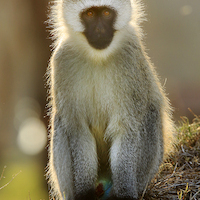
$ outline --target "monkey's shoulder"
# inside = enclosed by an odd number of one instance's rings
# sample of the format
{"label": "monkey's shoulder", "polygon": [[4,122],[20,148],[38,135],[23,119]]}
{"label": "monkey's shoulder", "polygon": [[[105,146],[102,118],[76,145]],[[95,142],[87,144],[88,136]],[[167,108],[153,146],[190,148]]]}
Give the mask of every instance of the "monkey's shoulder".
{"label": "monkey's shoulder", "polygon": [[75,48],[68,42],[68,39],[65,39],[65,40],[58,42],[58,43],[53,51],[51,59],[55,64],[55,61],[58,65],[61,61],[62,62],[65,60],[69,60],[74,55],[76,54],[74,53],[77,53]]}

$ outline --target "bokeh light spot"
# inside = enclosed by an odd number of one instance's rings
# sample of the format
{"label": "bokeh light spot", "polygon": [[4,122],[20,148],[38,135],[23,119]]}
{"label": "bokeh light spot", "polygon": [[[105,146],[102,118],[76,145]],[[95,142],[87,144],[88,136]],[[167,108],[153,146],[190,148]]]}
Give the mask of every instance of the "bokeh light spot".
{"label": "bokeh light spot", "polygon": [[19,129],[19,132],[17,140],[18,145],[21,150],[26,154],[31,155],[35,155],[41,152],[44,148],[47,142],[47,133],[46,128],[43,122],[37,118],[31,117],[33,118],[29,118],[22,123]]}
{"label": "bokeh light spot", "polygon": [[187,15],[190,15],[193,11],[192,7],[190,5],[186,5],[182,7],[181,6],[180,13],[185,16]]}

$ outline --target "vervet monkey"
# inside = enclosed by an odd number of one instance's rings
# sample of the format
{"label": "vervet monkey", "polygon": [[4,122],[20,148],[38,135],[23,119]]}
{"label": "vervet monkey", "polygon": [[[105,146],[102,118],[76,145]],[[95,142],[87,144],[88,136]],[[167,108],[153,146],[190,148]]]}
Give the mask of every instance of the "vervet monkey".
{"label": "vervet monkey", "polygon": [[137,0],[57,0],[52,7],[50,22],[53,26],[52,34],[55,40],[53,54],[50,61],[49,72],[49,79],[51,103],[51,126],[49,154],[49,167],[48,174],[52,190],[52,195],[63,200],[95,200],[95,186],[99,179],[104,177],[112,181],[112,189],[108,199],[119,200],[131,200],[138,199],[157,171],[163,159],[163,155],[171,148],[173,129],[173,124],[170,118],[170,106],[159,81],[156,73],[145,51],[142,41],[142,32],[139,25],[143,17],[141,2]]}

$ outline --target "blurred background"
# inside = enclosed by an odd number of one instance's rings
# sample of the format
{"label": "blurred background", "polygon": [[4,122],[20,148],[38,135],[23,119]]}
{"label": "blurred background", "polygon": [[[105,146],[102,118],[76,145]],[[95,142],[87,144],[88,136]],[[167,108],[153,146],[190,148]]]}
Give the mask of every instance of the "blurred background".
{"label": "blurred background", "polygon": [[[51,52],[49,46],[51,44],[46,27],[48,1],[44,0],[0,0],[0,199],[3,200],[48,200],[48,188],[45,179],[45,168],[47,160],[47,130],[48,118],[46,115],[46,101],[45,74]],[[181,116],[186,116],[192,121],[193,115],[188,110],[189,107],[195,114],[200,115],[200,0],[169,0],[165,1],[157,0],[152,1],[144,0],[148,21],[142,24],[145,34],[144,40],[146,44],[147,51],[160,76],[161,83],[166,86],[166,91],[174,109],[174,118],[177,123]],[[8,183],[7,187],[2,187]]]}

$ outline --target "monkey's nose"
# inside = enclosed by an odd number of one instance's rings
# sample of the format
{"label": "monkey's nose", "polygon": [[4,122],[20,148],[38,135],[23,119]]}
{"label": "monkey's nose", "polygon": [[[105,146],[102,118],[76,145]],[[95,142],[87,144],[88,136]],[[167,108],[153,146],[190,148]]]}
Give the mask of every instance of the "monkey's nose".
{"label": "monkey's nose", "polygon": [[105,29],[103,28],[101,28],[97,27],[95,31],[97,32],[95,33],[99,33],[104,34],[105,33]]}

